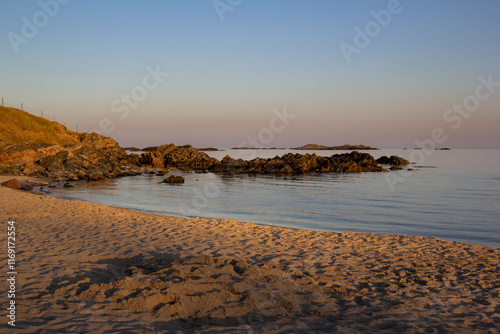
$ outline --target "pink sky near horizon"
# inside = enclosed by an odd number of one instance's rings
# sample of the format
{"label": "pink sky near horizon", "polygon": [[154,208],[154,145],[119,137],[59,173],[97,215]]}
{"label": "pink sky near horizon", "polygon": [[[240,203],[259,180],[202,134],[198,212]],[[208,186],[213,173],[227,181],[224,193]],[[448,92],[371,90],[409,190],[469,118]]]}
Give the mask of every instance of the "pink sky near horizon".
{"label": "pink sky near horizon", "polygon": [[[237,146],[255,136],[262,147],[293,147],[313,143],[326,145],[363,144],[380,148],[416,147],[416,141],[431,138],[433,129],[442,128],[448,138],[439,146],[455,148],[500,148],[500,45],[498,35],[500,2],[493,0],[400,1],[399,9],[384,26],[377,22],[373,13],[388,13],[388,1],[288,1],[245,1],[221,18],[210,1],[155,1],[148,5],[135,1],[107,2],[88,0],[60,5],[54,15],[45,14],[48,20],[16,48],[12,43],[12,34],[23,35],[26,22],[44,14],[39,2],[20,1],[0,2],[0,94],[7,106],[21,107],[38,116],[43,109],[46,119],[54,118],[72,130],[97,131],[112,137],[122,145],[144,147],[168,143],[226,148]],[[481,99],[470,114],[447,114],[447,110],[474,98],[480,79],[490,77],[497,84],[487,98]],[[297,116],[282,128],[277,124],[272,125],[273,110],[285,108]],[[355,43],[361,39],[358,31],[379,25],[378,29],[364,46]],[[121,98],[134,93],[139,99],[134,107],[126,107]],[[347,58],[341,47],[342,43],[358,46],[358,51]],[[164,76],[152,75],[152,71],[169,74]],[[136,93],[147,92],[144,98]]]}

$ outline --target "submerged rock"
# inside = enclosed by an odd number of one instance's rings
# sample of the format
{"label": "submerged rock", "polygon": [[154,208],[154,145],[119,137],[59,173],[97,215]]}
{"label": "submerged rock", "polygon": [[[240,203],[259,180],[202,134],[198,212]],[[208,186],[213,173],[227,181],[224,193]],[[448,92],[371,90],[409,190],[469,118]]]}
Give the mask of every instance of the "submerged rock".
{"label": "submerged rock", "polygon": [[183,177],[179,176],[176,176],[172,175],[162,181],[162,183],[175,184],[182,184],[186,181],[185,180]]}
{"label": "submerged rock", "polygon": [[396,166],[404,166],[409,165],[410,162],[403,158],[396,156],[391,156],[390,158],[386,156],[383,156],[376,160],[377,163],[387,165]]}

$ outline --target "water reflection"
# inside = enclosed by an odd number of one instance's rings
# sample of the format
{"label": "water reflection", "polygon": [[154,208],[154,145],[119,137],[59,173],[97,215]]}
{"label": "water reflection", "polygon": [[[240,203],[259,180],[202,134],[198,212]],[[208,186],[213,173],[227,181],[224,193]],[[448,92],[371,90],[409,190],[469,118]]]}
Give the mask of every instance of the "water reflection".
{"label": "water reflection", "polygon": [[451,164],[464,156],[463,152],[443,154],[439,152],[432,162],[440,168],[417,171],[393,192],[388,188],[384,173],[348,174],[269,175],[223,175],[191,173],[181,173],[186,182],[180,187],[159,183],[168,176],[146,175],[82,183],[74,188],[56,191],[59,196],[67,196],[103,204],[162,214],[187,217],[225,218],[286,227],[302,228],[312,230],[390,233],[430,236],[500,247],[500,231],[499,216],[500,188],[498,183],[490,181],[497,162],[484,173],[472,172],[467,164]]}

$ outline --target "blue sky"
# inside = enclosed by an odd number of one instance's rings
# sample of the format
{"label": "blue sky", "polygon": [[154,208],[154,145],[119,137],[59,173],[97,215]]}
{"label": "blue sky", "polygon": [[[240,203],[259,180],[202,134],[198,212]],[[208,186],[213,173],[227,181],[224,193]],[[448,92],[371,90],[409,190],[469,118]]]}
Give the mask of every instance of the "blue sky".
{"label": "blue sky", "polygon": [[[0,1],[0,93],[6,105],[19,106],[24,102],[24,109],[38,115],[43,109],[45,117],[67,124],[69,129],[99,130],[125,146],[144,146],[168,143],[223,147],[239,146],[251,136],[258,137],[268,129],[277,109],[296,116],[268,140],[258,142],[264,146],[290,147],[311,143],[331,145],[364,144],[381,147],[416,147],[415,140],[429,139],[434,128],[443,128],[448,138],[438,146],[473,148],[500,148],[500,87],[494,87],[494,91],[465,117],[455,112],[448,114],[448,121],[442,119],[448,109],[474,95],[482,77],[500,83],[500,2],[494,0],[476,1],[455,0],[327,1],[302,0],[138,1],[49,0],[35,1]],[[149,67],[169,74],[124,112],[118,112],[116,106],[124,107],[121,96],[144,91],[143,83]],[[355,47],[356,26],[365,34],[367,25],[373,28],[369,43],[350,55],[349,63],[340,46],[342,42]],[[390,20],[383,26],[374,19],[373,13],[390,13]],[[26,37],[26,21],[35,26],[37,32]],[[229,10],[219,13],[213,4]],[[389,8],[397,8],[397,13],[391,13]]]}

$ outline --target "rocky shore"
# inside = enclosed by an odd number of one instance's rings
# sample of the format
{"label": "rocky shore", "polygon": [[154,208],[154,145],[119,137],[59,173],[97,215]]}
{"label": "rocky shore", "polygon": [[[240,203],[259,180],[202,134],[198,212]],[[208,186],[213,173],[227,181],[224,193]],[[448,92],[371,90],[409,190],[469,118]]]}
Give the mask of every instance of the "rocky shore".
{"label": "rocky shore", "polygon": [[15,144],[0,141],[0,170],[2,174],[34,176],[68,180],[95,180],[122,176],[135,175],[140,172],[138,166],[134,164],[123,148],[119,146],[117,142],[110,138],[94,133],[81,133],[76,136],[78,142],[73,145],[64,146],[60,145],[45,145],[32,142]]}
{"label": "rocky shore", "polygon": [[156,151],[143,153],[130,159],[135,161],[142,166],[146,165],[157,168],[177,168],[185,170],[190,170],[230,174],[292,174],[315,173],[348,173],[371,172],[388,172],[380,164],[395,166],[402,166],[410,164],[407,160],[394,156],[390,158],[385,157],[375,160],[370,154],[354,151],[350,153],[338,154],[327,157],[319,156],[315,154],[287,154],[268,159],[257,158],[249,161],[226,156],[220,161],[189,145],[180,147],[170,144],[158,147]]}
{"label": "rocky shore", "polygon": [[189,145],[179,147],[172,144],[162,145],[140,155],[133,153],[129,154],[111,138],[94,133],[83,133],[77,135],[78,143],[70,146],[53,145],[49,146],[33,143],[12,144],[0,141],[0,170],[2,174],[34,176],[72,181],[83,180],[94,180],[135,175],[147,172],[170,169],[189,170],[201,172],[209,172],[229,174],[282,174],[388,172],[382,165],[387,165],[401,167],[410,163],[399,157],[382,157],[376,160],[370,154],[357,152],[338,154],[327,157],[319,156],[315,154],[287,154],[268,159],[257,158],[249,161],[241,159],[234,159],[229,156],[225,157],[220,161]]}
{"label": "rocky shore", "polygon": [[226,156],[220,161],[207,155],[204,151],[216,150],[212,148],[198,149],[190,145],[178,146],[171,144],[143,148],[140,155],[135,153],[127,154],[127,149],[130,153],[139,150],[135,147],[122,148],[114,139],[95,133],[79,133],[68,130],[65,126],[14,108],[0,107],[0,165],[0,174],[19,176],[33,176],[65,181],[91,180],[136,175],[146,172],[157,172],[165,174],[166,170],[176,169],[229,174],[283,174],[330,173],[388,172],[382,165],[389,165],[398,170],[410,162],[398,157],[383,157],[377,160],[367,153],[361,153],[354,150],[370,150],[375,149],[364,145],[346,145],[333,147],[311,144],[296,148],[302,150],[328,149],[343,150],[351,150],[351,153],[337,154],[327,157],[319,156],[315,154],[288,154],[267,159],[257,158],[250,161]]}

